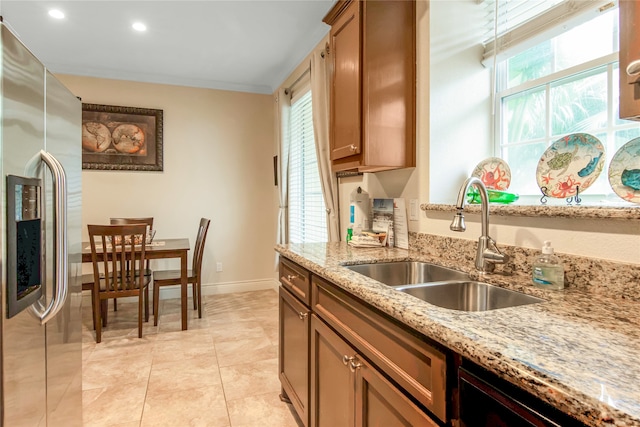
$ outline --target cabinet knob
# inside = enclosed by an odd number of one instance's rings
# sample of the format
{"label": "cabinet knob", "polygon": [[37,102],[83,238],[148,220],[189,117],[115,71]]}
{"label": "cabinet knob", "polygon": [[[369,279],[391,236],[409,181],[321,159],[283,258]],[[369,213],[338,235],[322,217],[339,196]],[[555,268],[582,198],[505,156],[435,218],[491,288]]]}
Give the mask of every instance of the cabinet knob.
{"label": "cabinet knob", "polygon": [[354,359],[354,356],[343,355],[342,363],[346,366]]}
{"label": "cabinet knob", "polygon": [[295,275],[288,275],[285,277],[288,279],[286,280],[290,282],[296,278],[298,277]]}
{"label": "cabinet knob", "polygon": [[357,148],[356,146],[352,144],[352,145],[349,146],[349,149],[353,152],[354,152],[358,149]]}
{"label": "cabinet knob", "polygon": [[300,320],[304,320],[308,317],[308,313],[306,312],[299,312],[298,315],[300,319]]}
{"label": "cabinet knob", "polygon": [[628,76],[636,76],[640,74],[640,60],[636,60],[629,63],[626,69],[626,72]]}
{"label": "cabinet knob", "polygon": [[362,367],[362,364],[353,357],[352,357],[350,361],[349,362],[349,368],[351,372],[355,372],[358,369]]}

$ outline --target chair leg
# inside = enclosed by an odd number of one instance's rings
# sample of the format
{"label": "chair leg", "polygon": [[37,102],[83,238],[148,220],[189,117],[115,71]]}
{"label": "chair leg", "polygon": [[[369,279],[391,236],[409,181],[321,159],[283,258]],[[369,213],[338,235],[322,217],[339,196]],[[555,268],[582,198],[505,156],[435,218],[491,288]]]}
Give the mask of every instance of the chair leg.
{"label": "chair leg", "polygon": [[154,326],[157,326],[158,322],[159,302],[159,289],[160,287],[155,283],[154,282],[153,293],[153,306],[154,322]]}
{"label": "chair leg", "polygon": [[94,310],[94,320],[96,335],[96,343],[100,343],[101,341],[102,322],[101,317],[101,301],[98,293],[95,293],[93,306]]}
{"label": "chair leg", "polygon": [[91,292],[91,296],[92,314],[92,319],[93,329],[95,332],[96,328],[96,315],[95,310],[96,312],[95,306],[94,295],[94,291],[92,288]]}
{"label": "chair leg", "polygon": [[194,310],[198,309],[197,308],[197,286],[196,282],[193,282],[192,285],[193,302]]}
{"label": "chair leg", "polygon": [[202,292],[200,279],[198,279],[194,285],[195,286],[197,286],[198,310],[198,317],[202,319]]}
{"label": "chair leg", "polygon": [[117,299],[114,298],[113,302],[114,306],[114,311],[117,311]]}
{"label": "chair leg", "polygon": [[143,303],[143,299],[144,295],[142,290],[138,290],[140,291],[138,297],[138,337],[142,339],[142,317]]}
{"label": "chair leg", "polygon": [[145,288],[144,296],[144,300],[145,308],[144,306],[145,314],[145,322],[148,322],[149,320],[149,289],[148,284]]}
{"label": "chair leg", "polygon": [[102,320],[102,326],[105,327],[107,326],[108,310],[108,300],[104,299],[103,299],[100,304],[100,309]]}

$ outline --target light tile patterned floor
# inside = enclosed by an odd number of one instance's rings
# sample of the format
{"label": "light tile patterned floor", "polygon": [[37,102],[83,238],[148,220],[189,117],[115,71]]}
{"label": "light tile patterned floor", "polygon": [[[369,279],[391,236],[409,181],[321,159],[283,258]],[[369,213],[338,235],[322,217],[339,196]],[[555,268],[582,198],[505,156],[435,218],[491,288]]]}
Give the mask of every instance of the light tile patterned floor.
{"label": "light tile patterned floor", "polygon": [[162,300],[158,327],[153,326],[153,320],[144,325],[143,338],[137,338],[137,303],[119,303],[117,313],[110,302],[109,324],[103,331],[103,342],[97,345],[92,327],[90,304],[83,305],[83,408],[84,426],[97,427],[169,426],[248,427],[299,427],[290,405],[280,402],[277,360],[278,330],[278,294],[273,290],[206,296],[203,303],[203,318],[198,319],[189,299],[189,331],[181,331],[179,299]]}

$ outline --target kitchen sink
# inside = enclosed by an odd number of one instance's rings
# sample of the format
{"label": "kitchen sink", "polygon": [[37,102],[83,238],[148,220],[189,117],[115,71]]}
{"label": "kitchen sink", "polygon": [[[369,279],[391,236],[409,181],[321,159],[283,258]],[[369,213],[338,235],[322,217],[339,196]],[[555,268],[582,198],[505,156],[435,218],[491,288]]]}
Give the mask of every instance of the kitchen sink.
{"label": "kitchen sink", "polygon": [[452,269],[429,263],[413,261],[400,261],[398,262],[391,262],[364,264],[345,266],[347,268],[390,286],[402,286],[430,282],[436,282],[456,280],[457,281],[467,281],[471,278],[466,274]]}
{"label": "kitchen sink", "polygon": [[478,311],[485,311],[544,302],[543,299],[478,281],[460,280],[458,281],[448,281],[437,283],[426,283],[394,288],[397,290],[411,295],[436,306],[456,310],[473,312]]}

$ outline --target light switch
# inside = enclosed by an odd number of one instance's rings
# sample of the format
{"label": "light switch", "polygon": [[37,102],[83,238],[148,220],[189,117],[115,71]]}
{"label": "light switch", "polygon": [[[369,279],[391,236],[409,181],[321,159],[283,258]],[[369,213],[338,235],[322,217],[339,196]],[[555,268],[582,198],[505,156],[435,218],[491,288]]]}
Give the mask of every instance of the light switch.
{"label": "light switch", "polygon": [[409,219],[413,221],[417,221],[419,220],[419,216],[418,211],[419,211],[418,206],[418,200],[416,199],[410,199],[410,217]]}

